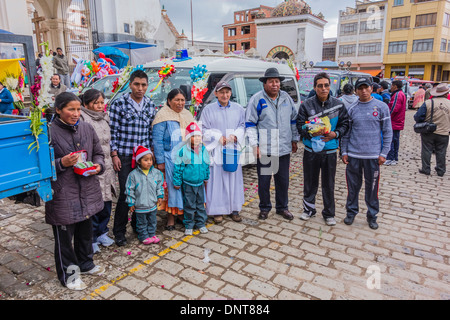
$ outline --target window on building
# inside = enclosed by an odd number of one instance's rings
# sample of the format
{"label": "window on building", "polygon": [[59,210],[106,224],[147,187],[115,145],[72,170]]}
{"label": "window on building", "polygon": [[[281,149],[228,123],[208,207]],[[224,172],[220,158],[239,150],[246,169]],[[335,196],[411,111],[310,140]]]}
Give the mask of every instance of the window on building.
{"label": "window on building", "polygon": [[347,35],[352,35],[357,33],[358,23],[350,23],[348,24],[342,24],[340,30],[340,35],[344,36]]}
{"label": "window on building", "polygon": [[409,16],[407,17],[403,17],[393,18],[391,21],[391,30],[401,29],[410,28],[410,18]]}
{"label": "window on building", "polygon": [[231,37],[236,36],[236,28],[232,28],[228,29],[228,36]]}
{"label": "window on building", "polygon": [[412,52],[432,52],[433,50],[434,39],[423,39],[419,40],[414,40],[413,43],[413,48]]}
{"label": "window on building", "polygon": [[360,44],[359,46],[359,50],[358,55],[364,56],[371,55],[380,55],[381,53],[381,51],[382,43],[380,42],[376,43],[368,43]]}
{"label": "window on building", "polygon": [[443,66],[441,65],[439,65],[437,69],[436,80],[436,81],[440,81],[442,80],[442,76]]}
{"label": "window on building", "polygon": [[450,25],[450,14],[448,13],[444,13],[444,17],[443,24],[445,27],[449,27]]}
{"label": "window on building", "polygon": [[442,52],[446,52],[447,48],[447,40],[445,39],[441,39],[441,43],[440,50]]}
{"label": "window on building", "polygon": [[232,43],[228,45],[229,51],[232,52],[236,51],[236,43]]}
{"label": "window on building", "polygon": [[241,29],[241,34],[243,35],[250,34],[251,31],[251,27],[249,26],[242,26]]}
{"label": "window on building", "polygon": [[390,42],[389,45],[388,50],[388,54],[405,53],[407,52],[407,41],[400,41],[396,42]]}
{"label": "window on building", "polygon": [[124,23],[124,33],[126,33],[130,34],[130,24],[126,23]]}
{"label": "window on building", "polygon": [[250,47],[250,42],[244,42],[240,45],[242,45],[242,50],[248,50],[252,47]]}
{"label": "window on building", "polygon": [[436,24],[437,17],[437,13],[430,13],[432,14],[427,14],[417,15],[416,17],[416,21],[415,25],[416,27],[431,26],[435,26]]}
{"label": "window on building", "polygon": [[448,42],[449,44],[447,48],[447,52],[450,53],[450,39]]}
{"label": "window on building", "polygon": [[367,33],[380,32],[383,30],[384,20],[382,19],[378,20],[368,21],[361,21],[360,26],[360,33]]}
{"label": "window on building", "polygon": [[394,6],[401,6],[405,3],[404,2],[403,0],[394,0]]}
{"label": "window on building", "polygon": [[339,55],[342,56],[355,56],[356,52],[356,45],[343,45],[339,47]]}
{"label": "window on building", "polygon": [[411,0],[411,3],[420,3],[425,2],[434,1],[436,0]]}

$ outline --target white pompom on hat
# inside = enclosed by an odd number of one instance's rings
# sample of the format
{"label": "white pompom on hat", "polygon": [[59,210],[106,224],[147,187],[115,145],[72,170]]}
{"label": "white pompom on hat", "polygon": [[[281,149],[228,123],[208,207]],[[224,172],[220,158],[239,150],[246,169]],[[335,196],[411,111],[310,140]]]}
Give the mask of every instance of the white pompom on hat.
{"label": "white pompom on hat", "polygon": [[136,168],[136,165],[139,160],[144,156],[148,154],[153,154],[150,150],[142,146],[136,146],[133,150],[132,164],[132,168]]}
{"label": "white pompom on hat", "polygon": [[201,136],[202,135],[201,130],[199,127],[197,123],[193,122],[189,124],[186,129],[186,141],[188,141],[192,136],[199,135]]}

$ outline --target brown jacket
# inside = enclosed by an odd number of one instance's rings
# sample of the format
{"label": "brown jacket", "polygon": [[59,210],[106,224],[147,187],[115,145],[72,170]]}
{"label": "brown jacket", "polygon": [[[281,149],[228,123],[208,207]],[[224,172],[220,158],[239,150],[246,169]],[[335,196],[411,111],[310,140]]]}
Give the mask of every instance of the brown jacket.
{"label": "brown jacket", "polygon": [[[437,126],[437,130],[433,133],[440,135],[448,136],[450,132],[450,99],[449,101],[446,96],[442,97],[433,98],[434,104],[434,110],[433,121]],[[430,122],[431,118],[431,107],[432,103],[431,100],[427,100],[426,103],[427,110],[426,117],[426,122]]]}
{"label": "brown jacket", "polygon": [[104,203],[98,177],[94,176],[86,177],[75,174],[72,168],[64,168],[60,160],[65,156],[75,151],[86,150],[88,155],[88,159],[94,163],[101,165],[102,168],[101,175],[104,170],[104,155],[98,138],[92,126],[84,122],[80,121],[77,126],[70,126],[65,124],[57,117],[53,122],[50,129],[51,141],[51,145],[54,149],[56,173],[57,173],[57,181],[52,182],[53,199],[45,204],[45,217],[46,223],[53,225],[71,225],[88,219],[103,209]]}
{"label": "brown jacket", "polygon": [[99,139],[105,156],[104,160],[105,166],[105,171],[103,175],[99,176],[99,181],[102,189],[103,199],[105,201],[112,201],[114,196],[118,195],[115,185],[117,176],[115,171],[114,171],[112,159],[110,154],[111,150],[110,146],[111,136],[109,123],[110,119],[108,114],[105,112],[96,112],[82,107],[81,116],[82,120],[92,125]]}

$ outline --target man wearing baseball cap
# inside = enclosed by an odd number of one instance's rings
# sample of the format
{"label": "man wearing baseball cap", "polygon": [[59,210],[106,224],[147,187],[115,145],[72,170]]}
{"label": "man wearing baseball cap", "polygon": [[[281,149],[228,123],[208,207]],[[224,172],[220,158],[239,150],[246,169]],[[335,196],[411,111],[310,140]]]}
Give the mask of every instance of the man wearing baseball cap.
{"label": "man wearing baseball cap", "polygon": [[372,84],[369,79],[361,78],[355,83],[356,93],[359,97],[359,101],[351,106],[348,111],[349,117],[349,129],[342,139],[342,161],[347,165],[346,174],[348,190],[348,194],[346,207],[347,215],[343,222],[348,225],[353,224],[355,217],[358,213],[359,209],[358,200],[359,194],[362,184],[363,176],[365,181],[365,199],[368,210],[366,216],[370,229],[378,229],[377,219],[377,215],[379,211],[379,203],[378,194],[380,174],[380,167],[385,161],[390,148],[392,137],[392,130],[390,114],[388,106],[384,103],[372,97]]}
{"label": "man wearing baseball cap", "polygon": [[210,104],[205,107],[201,114],[201,123],[204,134],[204,143],[210,154],[211,161],[210,174],[210,179],[207,185],[206,200],[206,204],[207,214],[214,217],[215,224],[223,222],[223,216],[230,216],[233,221],[238,222],[243,221],[239,214],[245,201],[242,167],[239,163],[236,172],[228,172],[223,169],[223,149],[226,148],[241,150],[245,143],[245,112],[243,107],[236,103],[230,101],[232,93],[232,88],[228,82],[220,81],[217,85],[214,91],[217,101]]}

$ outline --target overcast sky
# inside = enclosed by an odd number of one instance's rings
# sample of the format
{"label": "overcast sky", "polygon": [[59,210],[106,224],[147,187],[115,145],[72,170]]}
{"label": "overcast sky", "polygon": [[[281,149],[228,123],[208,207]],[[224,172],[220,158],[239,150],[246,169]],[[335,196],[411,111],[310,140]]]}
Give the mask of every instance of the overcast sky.
{"label": "overcast sky", "polygon": [[[234,23],[234,12],[242,10],[254,8],[264,5],[274,7],[284,1],[282,0],[192,0],[193,5],[194,29],[194,40],[212,41],[223,42],[223,25]],[[355,7],[355,0],[309,0],[305,1],[310,5],[314,14],[323,13],[328,22],[325,27],[324,38],[337,37],[337,26],[339,10],[345,10],[346,6]],[[188,38],[191,39],[191,31],[190,0],[160,0],[161,6],[164,6],[170,18],[179,32],[181,33],[183,29]]]}

